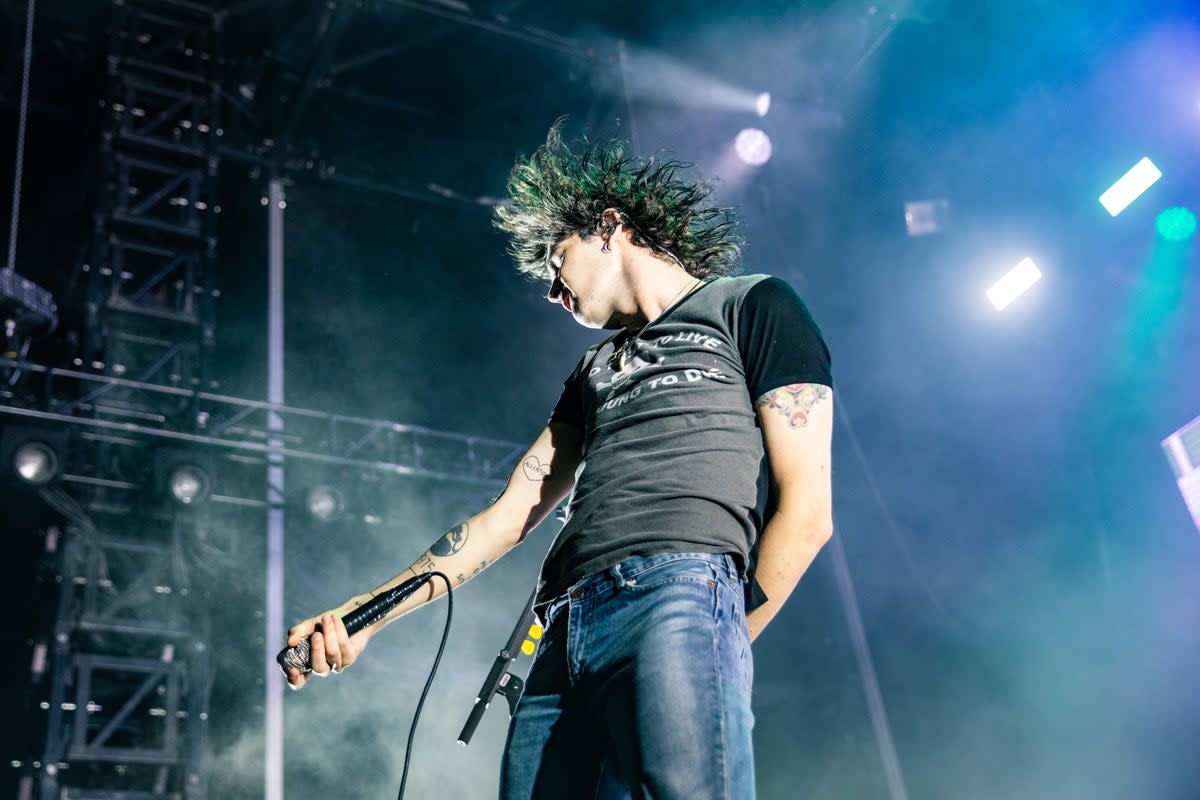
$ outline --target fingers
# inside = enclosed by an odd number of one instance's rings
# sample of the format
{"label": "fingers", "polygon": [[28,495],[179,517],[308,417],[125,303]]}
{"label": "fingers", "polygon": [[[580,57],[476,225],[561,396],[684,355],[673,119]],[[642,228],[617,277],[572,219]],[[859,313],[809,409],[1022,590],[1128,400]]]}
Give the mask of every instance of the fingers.
{"label": "fingers", "polygon": [[321,643],[324,653],[324,659],[329,668],[329,673],[335,673],[345,665],[348,658],[347,652],[349,648],[348,637],[345,631],[344,625],[334,613],[327,613],[320,618]]}
{"label": "fingers", "polygon": [[331,662],[328,658],[325,646],[325,635],[323,629],[318,629],[311,635],[310,640],[311,651],[310,656],[311,674],[324,677],[330,673]]}
{"label": "fingers", "polygon": [[365,641],[357,641],[350,637],[341,618],[335,612],[329,612],[302,622],[289,629],[287,642],[289,647],[297,646],[303,639],[308,638],[310,647],[310,672],[302,672],[296,669],[287,669],[287,681],[291,688],[300,690],[313,675],[322,677],[342,671],[354,662]]}
{"label": "fingers", "polygon": [[329,639],[336,639],[337,647],[337,656],[331,664],[336,666],[336,671],[342,671],[351,665],[355,660],[359,649],[353,644],[341,618],[331,614],[332,628],[327,628],[330,632]]}
{"label": "fingers", "polygon": [[314,619],[308,619],[295,625],[289,629],[287,643],[289,647],[294,647],[301,641],[311,635],[314,629]]}
{"label": "fingers", "polygon": [[298,690],[302,688],[307,681],[307,675],[294,668],[287,669],[287,681],[289,686],[294,690]]}
{"label": "fingers", "polygon": [[328,613],[318,618],[315,632],[310,636],[312,674],[324,677],[337,672],[344,664],[342,649],[343,642],[348,643],[343,624],[341,628],[342,636],[339,640],[338,630],[341,622],[334,614]]}

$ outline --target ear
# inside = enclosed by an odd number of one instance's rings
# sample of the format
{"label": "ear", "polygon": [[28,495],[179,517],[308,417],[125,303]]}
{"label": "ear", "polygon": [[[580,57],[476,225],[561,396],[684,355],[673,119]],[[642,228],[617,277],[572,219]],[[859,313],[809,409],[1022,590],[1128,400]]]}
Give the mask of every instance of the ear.
{"label": "ear", "polygon": [[[624,215],[619,209],[611,207],[604,210],[601,215],[598,227],[598,233],[602,240],[605,252],[609,251],[609,244],[618,227],[624,223]],[[623,234],[626,239],[630,239],[632,232],[626,225]]]}

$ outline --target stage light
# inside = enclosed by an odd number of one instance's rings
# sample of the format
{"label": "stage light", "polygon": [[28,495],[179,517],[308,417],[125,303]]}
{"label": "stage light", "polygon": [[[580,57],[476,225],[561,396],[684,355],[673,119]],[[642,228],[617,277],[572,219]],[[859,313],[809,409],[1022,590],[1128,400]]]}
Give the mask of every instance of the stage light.
{"label": "stage light", "polygon": [[1149,158],[1143,158],[1099,197],[1100,202],[1113,217],[1117,216],[1162,177],[1162,173]]}
{"label": "stage light", "polygon": [[1002,310],[1033,285],[1042,278],[1042,274],[1031,258],[1025,258],[1015,267],[988,290],[987,295],[997,310]]}
{"label": "stage light", "polygon": [[21,444],[14,452],[12,462],[13,470],[22,481],[32,486],[44,486],[58,476],[60,464],[59,458],[53,447],[42,441],[33,440]]}
{"label": "stage light", "polygon": [[756,97],[755,104],[755,111],[759,117],[765,117],[770,110],[772,98],[770,92],[763,92]]}
{"label": "stage light", "polygon": [[305,496],[305,507],[312,518],[320,522],[329,522],[341,516],[345,510],[345,503],[343,495],[335,488],[324,485],[318,485],[309,489]]}
{"label": "stage light", "polygon": [[1156,219],[1156,228],[1159,234],[1167,241],[1178,242],[1188,241],[1195,233],[1197,228],[1197,219],[1195,214],[1185,207],[1174,207],[1167,209],[1160,213]]}
{"label": "stage light", "polygon": [[766,163],[772,155],[772,146],[771,141],[767,134],[760,129],[748,128],[741,131],[735,139],[735,150],[740,160],[751,166],[759,166]]}
{"label": "stage light", "polygon": [[181,506],[192,506],[204,502],[208,497],[211,485],[208,474],[196,464],[184,463],[174,466],[168,476],[167,487],[172,500]]}
{"label": "stage light", "polygon": [[1189,423],[1162,442],[1162,447],[1176,478],[1178,487],[1198,531],[1200,531],[1200,416]]}

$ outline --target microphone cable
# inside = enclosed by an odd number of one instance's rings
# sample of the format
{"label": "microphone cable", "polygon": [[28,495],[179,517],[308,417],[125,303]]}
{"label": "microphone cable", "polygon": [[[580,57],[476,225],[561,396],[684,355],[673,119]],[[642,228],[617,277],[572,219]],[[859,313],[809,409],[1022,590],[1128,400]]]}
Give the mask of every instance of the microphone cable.
{"label": "microphone cable", "polygon": [[407,781],[413,744],[419,720],[423,707],[442,658],[447,641],[452,619],[453,607],[453,592],[450,580],[444,573],[435,571],[430,573],[431,577],[440,577],[446,585],[447,593],[447,614],[443,634],[432,667],[421,694],[414,714],[407,741],[401,782],[397,800],[403,800]]}

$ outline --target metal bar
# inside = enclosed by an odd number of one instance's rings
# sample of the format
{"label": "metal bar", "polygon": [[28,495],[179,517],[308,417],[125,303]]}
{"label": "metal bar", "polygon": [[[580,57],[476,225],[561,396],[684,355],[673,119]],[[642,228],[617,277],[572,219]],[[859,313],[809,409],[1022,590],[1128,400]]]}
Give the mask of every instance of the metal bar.
{"label": "metal bar", "polygon": [[139,59],[128,57],[119,58],[119,62],[127,66],[164,76],[177,78],[183,81],[199,85],[207,85],[208,81],[205,76],[186,72]]}
{"label": "metal bar", "polygon": [[[284,600],[284,462],[276,451],[268,456],[267,481],[267,515],[265,636],[268,647],[263,648],[264,663],[265,709],[264,800],[283,800],[284,785],[283,778],[283,680],[272,655],[273,647],[283,642],[285,605]],[[282,180],[276,176],[269,182],[268,203],[268,260],[269,280],[268,303],[268,401],[279,406],[284,404],[284,196]],[[269,413],[268,418],[271,431],[280,432],[283,428],[283,420],[277,413]],[[278,447],[281,441],[274,437],[268,444]]]}
{"label": "metal bar", "polygon": [[55,421],[90,427],[140,434],[145,436],[201,445],[210,445],[233,450],[279,455],[288,458],[416,477],[422,477],[467,485],[494,487],[502,485],[501,481],[410,467],[395,463],[366,461],[339,457],[285,447],[277,448],[267,444],[220,439],[168,430],[148,428],[132,423],[119,423],[20,408],[0,406],[0,413],[48,421]]}
{"label": "metal bar", "polygon": [[134,127],[133,135],[149,138],[154,138],[153,133],[167,122],[170,117],[176,115],[196,99],[183,94],[175,98],[175,102],[167,106],[152,117],[147,117],[144,124]]}
{"label": "metal bar", "polygon": [[167,668],[174,665],[164,664],[162,668],[156,670],[148,671],[145,680],[135,693],[121,706],[108,723],[94,738],[92,743],[88,745],[88,749],[102,749],[103,744],[115,732],[116,728],[128,718],[138,703],[146,697],[152,689],[156,687],[161,679],[169,677]]}
{"label": "metal bar", "polygon": [[256,10],[260,7],[273,4],[279,0],[242,0],[242,2],[236,3],[224,9],[215,12],[215,18],[219,24],[224,24],[230,17],[241,14],[248,13]]}
{"label": "metal bar", "polygon": [[77,475],[65,474],[60,478],[65,482],[86,485],[127,490],[131,490],[140,488],[141,484],[131,482]]}
{"label": "metal bar", "polygon": [[[169,766],[182,767],[182,759],[178,756],[167,753],[161,749],[104,747],[91,749],[86,754],[87,760],[95,762],[124,763],[155,765],[164,764]],[[73,800],[76,796],[73,792],[63,796]]]}
{"label": "metal bar", "polygon": [[163,151],[198,158],[204,155],[202,148],[181,145],[170,140],[126,132],[120,134],[120,138],[124,141],[135,143],[157,148]]}
{"label": "metal bar", "polygon": [[137,302],[149,291],[151,287],[163,280],[183,262],[185,255],[176,253],[173,259],[163,268],[149,279],[136,291],[132,295],[128,295],[127,298],[130,302]]}
{"label": "metal bar", "polygon": [[174,638],[183,638],[193,635],[190,630],[171,627],[167,624],[155,625],[148,623],[141,624],[116,622],[112,623],[100,623],[85,619],[81,619],[75,626],[78,630],[152,636]]}
{"label": "metal bar", "polygon": [[131,607],[135,602],[147,600],[146,589],[160,576],[154,575],[144,569],[130,584],[120,591],[110,604],[102,610],[98,606],[92,621],[98,624],[103,624],[109,621],[116,621],[116,615],[122,610]]}
{"label": "metal bar", "polygon": [[284,150],[288,149],[294,134],[299,125],[318,86],[324,79],[335,54],[338,46],[346,31],[356,8],[356,4],[342,0],[336,4],[333,13],[333,18],[321,41],[316,53],[306,73],[304,81],[293,103],[289,114],[279,138]]}
{"label": "metal bar", "polygon": [[210,429],[209,435],[216,437],[257,410],[251,407],[245,407],[236,413],[235,415]]}
{"label": "metal bar", "polygon": [[153,4],[163,5],[190,12],[203,17],[214,18],[217,13],[212,7],[186,0],[153,0]]}
{"label": "metal bar", "polygon": [[382,430],[386,427],[386,423],[377,423],[363,436],[358,441],[346,448],[343,454],[346,458],[352,456],[366,444],[374,438]]}
{"label": "metal bar", "polygon": [[183,237],[196,238],[201,234],[196,225],[167,222],[144,216],[140,216],[124,211],[115,211],[112,215],[112,219],[126,224],[140,226],[178,235]]}
{"label": "metal bar", "polygon": [[[88,702],[92,696],[91,686],[92,682],[92,673],[90,669],[83,669],[82,665],[89,660],[84,655],[75,655],[74,664],[78,672],[76,679],[76,710],[73,722],[74,736],[68,751],[68,755],[74,755],[75,749],[87,749],[87,713],[80,713],[83,703]],[[78,701],[82,698],[83,702]]]}
{"label": "metal bar", "polygon": [[409,0],[385,0],[386,4],[435,16],[468,26],[473,27],[516,40],[539,46],[581,60],[594,60],[599,51],[595,50],[591,52],[576,40],[544,33],[540,34],[505,24],[482,19],[471,15],[453,11],[445,8],[429,6]]}
{"label": "metal bar", "polygon": [[182,171],[172,172],[171,176],[161,186],[138,203],[131,207],[130,213],[137,215],[143,215],[186,182],[199,177],[199,170],[188,169]]}
{"label": "metal bar", "polygon": [[[180,346],[177,344],[168,350],[166,354],[162,357],[145,372],[139,380],[144,381],[159,370],[171,358],[177,353]],[[114,387],[113,383],[98,388],[84,397],[80,398],[67,407],[68,412],[73,410],[83,404],[89,403]]]}
{"label": "metal bar", "polygon": [[[324,412],[279,404],[168,386],[41,365],[36,363],[9,359],[0,359],[0,366],[16,368],[35,373],[106,383],[158,393],[274,412],[284,415],[292,415],[318,420],[331,420],[369,426],[382,421],[348,415],[337,415]],[[449,432],[405,423],[388,422],[393,432],[418,434],[430,437],[465,443],[469,442],[491,446],[520,448],[521,444],[493,438]]]}
{"label": "metal bar", "polygon": [[844,546],[841,536],[835,534],[829,544],[832,552],[834,571],[848,629],[854,649],[859,672],[879,751],[891,800],[907,800],[908,797],[900,764],[891,731],[877,675],[874,666],[864,625],[859,608]]}
{"label": "metal bar", "polygon": [[427,108],[391,98],[369,94],[353,89],[341,88],[333,86],[328,86],[323,89],[328,94],[340,96],[353,101],[382,108],[393,111],[397,111],[422,116],[432,116],[433,112]]}

